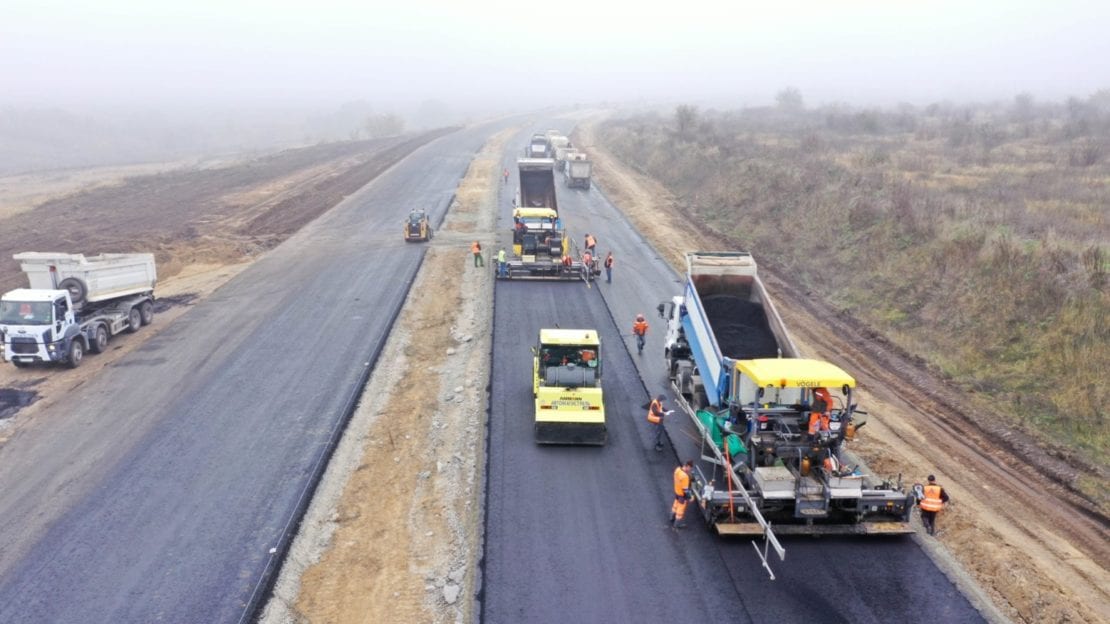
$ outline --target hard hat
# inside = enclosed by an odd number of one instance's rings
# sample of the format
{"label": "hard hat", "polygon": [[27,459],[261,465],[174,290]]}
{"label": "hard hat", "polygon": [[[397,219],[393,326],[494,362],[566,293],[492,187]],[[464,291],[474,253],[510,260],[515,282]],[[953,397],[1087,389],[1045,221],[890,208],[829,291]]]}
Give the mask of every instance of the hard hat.
{"label": "hard hat", "polygon": [[641,312],[641,314],[637,314],[636,319],[638,321],[642,321],[644,320],[644,316]]}

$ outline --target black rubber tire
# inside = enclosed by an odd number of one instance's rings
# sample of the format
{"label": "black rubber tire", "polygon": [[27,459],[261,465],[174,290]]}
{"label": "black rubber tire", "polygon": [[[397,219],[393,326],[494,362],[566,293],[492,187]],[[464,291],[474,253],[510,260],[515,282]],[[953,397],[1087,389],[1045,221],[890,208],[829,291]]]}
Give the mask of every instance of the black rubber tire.
{"label": "black rubber tire", "polygon": [[63,280],[58,284],[59,289],[64,289],[69,291],[70,299],[73,304],[78,304],[84,302],[87,295],[87,286],[82,279],[70,277]]}
{"label": "black rubber tire", "polygon": [[69,353],[67,354],[66,365],[69,368],[74,369],[79,367],[84,357],[84,343],[79,339],[73,339],[70,345]]}
{"label": "black rubber tire", "polygon": [[151,324],[154,319],[154,311],[152,302],[147,301],[139,305],[141,324],[145,326]]}
{"label": "black rubber tire", "polygon": [[109,341],[109,334],[107,329],[103,324],[99,324],[94,331],[89,347],[90,353],[103,353],[107,348]]}
{"label": "black rubber tire", "polygon": [[142,316],[138,306],[135,306],[129,311],[128,320],[129,325],[127,329],[128,333],[134,333],[138,331],[142,324]]}

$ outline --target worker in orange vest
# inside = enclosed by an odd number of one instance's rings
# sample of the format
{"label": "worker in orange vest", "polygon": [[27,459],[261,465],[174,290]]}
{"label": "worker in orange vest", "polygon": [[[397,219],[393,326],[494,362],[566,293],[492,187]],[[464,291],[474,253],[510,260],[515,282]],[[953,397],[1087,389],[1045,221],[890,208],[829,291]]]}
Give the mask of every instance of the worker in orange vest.
{"label": "worker in orange vest", "polygon": [[636,337],[636,342],[638,351],[638,355],[642,353],[646,338],[646,334],[648,330],[649,326],[643,314],[637,314],[637,315],[631,331]]}
{"label": "worker in orange vest", "polygon": [[596,245],[596,238],[587,232],[585,235],[585,242],[584,246],[586,250],[592,253],[595,249]]}
{"label": "worker in orange vest", "polygon": [[936,519],[937,514],[944,509],[949,500],[949,496],[940,485],[936,483],[936,479],[934,475],[928,475],[927,482],[923,489],[923,496],[919,502],[922,523],[929,535],[934,535]]}
{"label": "worker in orange vest", "polygon": [[604,261],[604,266],[606,274],[606,282],[611,284],[611,276],[612,268],[614,265],[614,259],[611,250],[607,255]]}
{"label": "worker in orange vest", "polygon": [[672,412],[664,409],[663,402],[666,398],[664,394],[659,394],[656,399],[652,400],[648,408],[647,417],[648,422],[654,427],[654,447],[656,451],[662,451],[664,448],[662,438],[664,431],[664,418]]}
{"label": "worker in orange vest", "polygon": [[588,280],[592,275],[592,266],[593,258],[591,253],[588,249],[583,255],[582,260],[584,270]]}
{"label": "worker in orange vest", "polygon": [[482,249],[479,241],[476,240],[472,242],[471,249],[472,253],[474,257],[474,267],[484,267],[484,261],[481,253]]}
{"label": "worker in orange vest", "polygon": [[671,511],[670,522],[672,528],[677,529],[685,526],[683,519],[690,496],[690,476],[693,466],[693,461],[688,461],[675,469],[673,478],[674,500]]}

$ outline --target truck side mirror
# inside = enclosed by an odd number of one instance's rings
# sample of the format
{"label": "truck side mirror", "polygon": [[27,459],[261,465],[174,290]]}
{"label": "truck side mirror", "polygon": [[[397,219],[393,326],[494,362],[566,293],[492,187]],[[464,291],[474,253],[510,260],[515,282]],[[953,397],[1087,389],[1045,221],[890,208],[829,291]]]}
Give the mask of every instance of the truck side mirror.
{"label": "truck side mirror", "polygon": [[664,303],[660,303],[657,307],[658,315],[659,313],[660,318],[665,318],[665,314],[664,313],[665,309],[665,305]]}

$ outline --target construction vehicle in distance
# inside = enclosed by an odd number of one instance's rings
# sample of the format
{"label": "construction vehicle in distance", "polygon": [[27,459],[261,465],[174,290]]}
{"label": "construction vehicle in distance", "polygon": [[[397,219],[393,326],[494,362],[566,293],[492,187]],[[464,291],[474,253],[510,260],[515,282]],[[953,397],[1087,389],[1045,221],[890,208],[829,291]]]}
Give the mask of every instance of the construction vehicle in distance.
{"label": "construction vehicle in distance", "polygon": [[768,524],[773,521],[775,533],[826,534],[899,534],[912,532],[908,519],[915,500],[898,479],[878,479],[862,473],[844,447],[863,423],[855,417],[862,414],[853,401],[854,378],[831,363],[801,357],[758,275],[755,260],[747,252],[695,252],[686,254],[687,276],[684,293],[658,309],[668,323],[664,355],[678,403],[700,432],[702,457],[694,472],[692,491],[705,522],[722,534],[766,536],[782,557],[783,553]]}
{"label": "construction vehicle in distance", "polygon": [[154,313],[155,262],[153,254],[104,254],[87,258],[81,254],[27,252],[13,255],[27,275],[30,287],[12,290],[0,297],[0,355],[19,368],[38,363],[64,363],[71,368],[79,366],[86,352],[100,353],[106,349],[111,338],[124,331],[134,332],[153,321]]}
{"label": "construction vehicle in distance", "polygon": [[564,165],[564,181],[569,188],[580,188],[588,190],[591,185],[592,164],[587,158],[585,154],[577,151],[569,155]]}
{"label": "construction vehicle in distance", "polygon": [[404,225],[404,239],[407,242],[420,241],[429,241],[432,237],[432,228],[426,212],[423,210],[412,210],[409,214]]}
{"label": "construction vehicle in distance", "polygon": [[580,444],[603,445],[608,441],[601,381],[602,365],[598,333],[594,330],[570,329],[541,329],[537,347],[533,348],[534,370],[533,386],[535,401],[535,440],[541,444]]}
{"label": "construction vehicle in distance", "polygon": [[548,137],[542,134],[533,134],[525,151],[526,158],[550,158],[552,155],[550,143]]}
{"label": "construction vehicle in distance", "polygon": [[560,171],[564,171],[564,167],[567,160],[569,160],[571,156],[578,153],[577,149],[568,145],[569,146],[559,147],[554,150],[554,155],[556,166]]}

